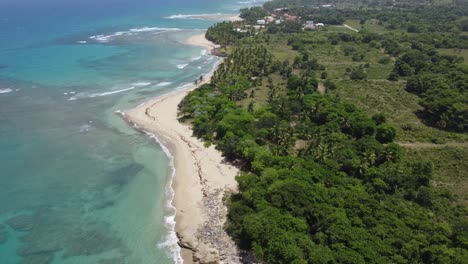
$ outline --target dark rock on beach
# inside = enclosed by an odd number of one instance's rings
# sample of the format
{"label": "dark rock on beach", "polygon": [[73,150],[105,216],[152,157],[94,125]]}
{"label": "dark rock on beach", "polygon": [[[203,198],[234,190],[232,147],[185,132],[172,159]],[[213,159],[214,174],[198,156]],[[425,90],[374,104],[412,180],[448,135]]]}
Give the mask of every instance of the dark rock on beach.
{"label": "dark rock on beach", "polygon": [[211,54],[215,56],[224,58],[228,56],[228,54],[224,51],[220,50],[222,49],[216,48],[212,50],[211,53]]}

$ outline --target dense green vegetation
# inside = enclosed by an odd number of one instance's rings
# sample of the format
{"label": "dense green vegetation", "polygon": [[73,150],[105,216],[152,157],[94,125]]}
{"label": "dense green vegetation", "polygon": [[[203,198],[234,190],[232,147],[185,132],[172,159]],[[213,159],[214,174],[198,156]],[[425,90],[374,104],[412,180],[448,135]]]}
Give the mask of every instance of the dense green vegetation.
{"label": "dense green vegetation", "polygon": [[261,7],[253,7],[251,8],[245,8],[240,10],[240,17],[250,24],[255,24],[258,19],[262,19],[270,14],[269,13],[269,12],[263,8]]}
{"label": "dense green vegetation", "polygon": [[459,131],[468,131],[468,66],[462,64],[463,58],[454,56],[444,55],[441,56],[432,50],[425,51],[413,50],[404,54],[396,60],[394,72],[402,76],[412,76],[407,83],[407,90],[421,96],[421,104],[424,108],[421,113],[428,122],[442,129],[449,129]]}
{"label": "dense green vegetation", "polygon": [[[439,53],[440,48],[465,48],[467,44],[462,30],[466,5],[460,4],[456,10],[445,5],[434,7],[423,1],[396,1],[393,10],[388,10],[387,1],[367,1],[365,8],[325,9],[308,8],[309,2],[288,0],[265,3],[265,9],[242,10],[243,16],[251,22],[275,8],[288,7],[291,14],[300,15],[305,19],[319,12],[325,18],[341,18],[320,31],[305,32],[293,28],[301,23],[254,29],[245,22],[223,22],[209,29],[206,37],[224,46],[220,51],[228,55],[213,77],[211,82],[190,93],[179,106],[181,119],[192,123],[195,135],[216,146],[230,160],[241,166],[243,172],[238,178],[239,192],[230,198],[227,230],[242,249],[252,251],[257,260],[269,263],[465,263],[468,258],[468,213],[463,195],[466,191],[467,93],[466,63],[456,56]],[[451,19],[448,23],[453,32],[444,26],[436,27],[432,34],[409,32],[409,24],[417,24],[423,33],[430,23],[430,15],[440,9]],[[344,21],[358,21],[362,27],[358,33],[337,25]],[[391,27],[392,21],[405,20],[404,27]],[[337,1],[337,6],[357,7],[346,1]],[[326,3],[312,0],[314,6]]]}
{"label": "dense green vegetation", "polygon": [[234,30],[234,23],[230,22],[221,22],[212,27],[211,26],[207,32],[206,37],[206,38],[211,41],[222,45],[227,45],[235,43],[235,42],[247,34],[243,33]]}

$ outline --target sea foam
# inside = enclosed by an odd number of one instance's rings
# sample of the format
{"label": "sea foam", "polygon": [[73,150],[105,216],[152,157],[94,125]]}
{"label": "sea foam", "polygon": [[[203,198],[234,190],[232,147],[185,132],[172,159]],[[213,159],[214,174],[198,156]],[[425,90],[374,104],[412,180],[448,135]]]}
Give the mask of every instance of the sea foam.
{"label": "sea foam", "polygon": [[179,69],[183,69],[189,65],[190,64],[179,64],[175,66]]}
{"label": "sea foam", "polygon": [[86,98],[88,98],[101,97],[115,94],[131,90],[135,89],[135,86],[134,86],[127,88],[118,90],[101,93],[86,93],[88,92],[76,94],[75,96],[71,97],[67,100],[72,101],[79,99]]}
{"label": "sea foam", "polygon": [[220,21],[225,20],[230,17],[235,16],[237,15],[235,14],[215,13],[212,13],[208,14],[178,14],[165,17],[167,19],[177,19],[196,20],[203,20]]}
{"label": "sea foam", "polygon": [[163,144],[157,136],[149,132],[143,130],[144,133],[153,139],[159,144],[166,155],[170,161],[169,165],[171,170],[171,175],[167,183],[165,188],[166,202],[165,206],[167,211],[169,212],[164,218],[165,222],[165,226],[168,231],[165,241],[159,244],[160,248],[165,248],[169,250],[176,264],[182,264],[183,260],[181,256],[181,252],[180,247],[178,244],[178,239],[175,228],[176,226],[176,209],[173,203],[175,195],[175,191],[172,187],[173,182],[176,175],[176,171],[174,163],[174,158],[167,147]]}
{"label": "sea foam", "polygon": [[[143,32],[160,31],[179,31],[183,29],[177,28],[171,28],[153,27],[143,27],[139,28],[133,28],[128,31],[133,33],[138,32]],[[126,33],[125,31],[124,33]]]}
{"label": "sea foam", "polygon": [[131,85],[139,87],[148,86],[152,84],[151,82],[138,82],[134,83]]}
{"label": "sea foam", "polygon": [[[165,209],[168,212],[164,218],[164,224],[167,230],[167,234],[164,241],[157,245],[161,248],[167,249],[170,253],[175,263],[176,264],[183,264],[183,260],[181,256],[181,250],[178,244],[179,239],[178,239],[175,228],[176,228],[176,209],[174,205],[175,192],[172,187],[176,172],[174,158],[167,147],[163,144],[159,138],[154,134],[142,129],[135,123],[126,118],[125,113],[119,110],[115,111],[115,113],[119,114],[131,124],[132,124],[135,129],[145,134],[155,141],[159,144],[165,154],[169,159],[169,165],[171,172],[169,179],[166,184],[165,189],[165,194],[166,198]],[[145,103],[139,106],[139,107],[145,104]]]}
{"label": "sea foam", "polygon": [[80,126],[79,130],[81,134],[82,133],[87,132],[91,129],[92,129],[92,126],[88,124],[87,124]]}
{"label": "sea foam", "polygon": [[163,82],[159,83],[155,86],[160,87],[168,86],[172,84],[171,82]]}
{"label": "sea foam", "polygon": [[155,86],[161,87],[168,86],[172,84],[172,82],[162,82],[158,84]]}
{"label": "sea foam", "polygon": [[8,93],[13,92],[13,90],[9,88],[4,88],[6,89],[0,89],[0,94]]}
{"label": "sea foam", "polygon": [[[177,28],[173,28],[151,27],[142,27],[140,28],[132,28],[126,31],[119,31],[109,34],[102,34],[90,36],[89,39],[100,43],[107,43],[111,41],[116,38],[124,36],[131,36],[140,33],[155,32],[164,33],[162,32],[174,31],[178,31],[183,29]],[[81,41],[78,43],[85,43],[85,41]]]}
{"label": "sea foam", "polygon": [[191,19],[206,20],[207,17],[220,16],[224,15],[220,13],[216,13],[214,14],[182,14],[172,15],[164,18],[171,19]]}

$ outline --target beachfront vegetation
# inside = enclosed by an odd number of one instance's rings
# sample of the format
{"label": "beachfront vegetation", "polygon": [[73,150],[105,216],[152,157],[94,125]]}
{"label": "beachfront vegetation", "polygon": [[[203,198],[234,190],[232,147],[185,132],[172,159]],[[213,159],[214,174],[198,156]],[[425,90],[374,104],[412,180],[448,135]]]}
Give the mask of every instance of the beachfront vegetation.
{"label": "beachfront vegetation", "polygon": [[[228,55],[214,75],[211,82],[191,92],[179,105],[180,119],[192,123],[194,134],[221,150],[226,158],[243,168],[238,180],[240,193],[233,194],[229,202],[227,230],[241,248],[252,252],[259,262],[274,263],[465,263],[468,258],[468,237],[467,184],[468,68],[462,57],[437,51],[442,48],[464,50],[468,46],[465,30],[467,5],[460,2],[437,3],[431,6],[424,1],[395,1],[391,11],[386,1],[336,1],[337,5],[350,8],[315,8],[321,1],[308,8],[309,1],[280,0],[266,3],[263,12],[286,7],[291,14],[307,19],[318,16],[330,22],[324,30],[310,32],[294,29],[293,24],[283,26],[273,25],[258,29],[248,26],[248,22],[223,22],[209,29],[206,36],[224,47],[220,50]],[[252,22],[262,14],[262,8],[242,11]],[[338,25],[344,21],[358,21],[360,33]],[[441,23],[434,26],[433,17],[444,17]]]}

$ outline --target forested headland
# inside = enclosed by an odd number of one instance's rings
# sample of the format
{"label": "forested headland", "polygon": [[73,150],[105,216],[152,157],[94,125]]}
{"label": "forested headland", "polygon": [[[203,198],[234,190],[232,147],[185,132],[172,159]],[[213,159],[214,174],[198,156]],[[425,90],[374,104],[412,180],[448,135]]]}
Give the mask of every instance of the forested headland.
{"label": "forested headland", "polygon": [[[180,120],[191,123],[196,136],[217,147],[229,161],[241,167],[242,173],[238,178],[239,192],[229,197],[227,230],[244,252],[250,252],[258,263],[467,263],[468,255],[468,178],[468,4],[463,1],[355,1],[337,0],[331,4],[325,1],[275,0],[258,7],[241,10],[242,22],[223,22],[209,28],[206,37],[222,46],[217,52],[227,56],[208,83],[189,93],[179,106]],[[257,21],[269,16],[281,22],[256,25]],[[305,25],[311,20],[325,24],[307,30]]]}

